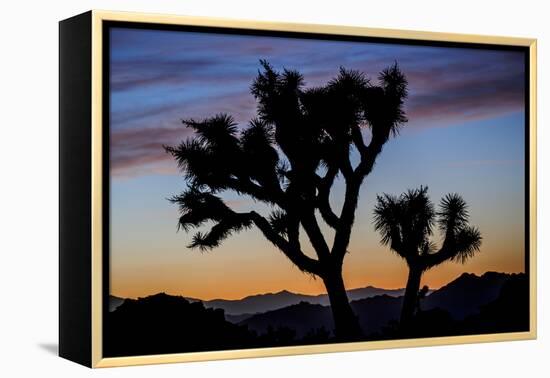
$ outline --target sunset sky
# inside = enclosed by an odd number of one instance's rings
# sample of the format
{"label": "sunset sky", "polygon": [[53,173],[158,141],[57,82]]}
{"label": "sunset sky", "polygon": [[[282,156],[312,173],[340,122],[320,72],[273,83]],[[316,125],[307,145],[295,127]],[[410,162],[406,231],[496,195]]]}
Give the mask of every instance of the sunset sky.
{"label": "sunset sky", "polygon": [[[373,286],[388,288],[405,287],[407,264],[381,244],[371,221],[376,195],[383,193],[399,194],[408,189],[427,185],[434,204],[448,192],[460,193],[470,206],[471,224],[478,226],[483,236],[482,250],[465,265],[446,263],[424,274],[423,283],[436,289],[464,272],[483,273],[487,271],[524,272],[524,109],[524,56],[522,52],[355,42],[332,41],[113,28],[110,37],[110,80],[111,226],[110,273],[111,293],[123,297],[134,297],[163,292],[205,299],[221,298],[234,299],[254,294],[285,290],[315,294],[325,292],[322,282],[302,273],[254,228],[229,238],[218,248],[206,253],[185,248],[193,234],[177,230],[178,210],[166,199],[186,188],[184,179],[162,145],[174,145],[193,134],[181,125],[181,118],[201,118],[224,112],[231,114],[242,127],[255,115],[256,104],[248,89],[259,68],[259,59],[266,59],[277,69],[287,68],[300,70],[308,86],[323,85],[337,74],[340,66],[361,70],[374,80],[383,68],[397,62],[409,81],[409,95],[405,108],[409,121],[399,135],[388,142],[362,188],[354,229],[344,267],[346,288]],[[247,198],[230,194],[223,197],[238,211],[263,208]],[[338,181],[330,201],[337,207],[342,201],[343,183]],[[312,250],[304,239],[305,250],[311,255]]]}

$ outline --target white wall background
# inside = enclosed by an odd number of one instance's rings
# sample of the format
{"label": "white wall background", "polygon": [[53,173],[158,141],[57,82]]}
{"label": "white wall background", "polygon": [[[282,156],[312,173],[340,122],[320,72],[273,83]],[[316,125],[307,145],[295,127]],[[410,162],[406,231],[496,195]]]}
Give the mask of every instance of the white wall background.
{"label": "white wall background", "polygon": [[[471,376],[510,377],[547,377],[550,372],[550,335],[548,318],[549,258],[550,202],[547,194],[550,189],[548,164],[550,160],[548,121],[550,46],[549,10],[545,9],[546,1],[468,0],[447,1],[433,0],[352,1],[244,0],[159,0],[155,1],[135,0],[72,1],[60,2],[14,0],[4,2],[1,22],[0,123],[0,375],[4,377],[68,376],[135,377],[181,377],[210,376],[233,377],[261,376],[266,377],[324,376],[395,377],[410,376],[460,378]],[[448,32],[535,37],[539,39],[538,79],[539,211],[538,264],[539,276],[539,340],[532,341],[345,353],[304,356],[109,369],[91,371],[55,356],[57,340],[58,156],[57,100],[58,20],[92,9],[137,11],[308,23],[321,23]]]}

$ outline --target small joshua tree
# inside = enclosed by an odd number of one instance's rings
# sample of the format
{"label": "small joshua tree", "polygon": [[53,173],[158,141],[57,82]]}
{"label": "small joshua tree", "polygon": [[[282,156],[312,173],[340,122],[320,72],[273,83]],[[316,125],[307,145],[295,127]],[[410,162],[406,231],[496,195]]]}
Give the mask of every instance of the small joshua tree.
{"label": "small joshua tree", "polygon": [[[382,236],[381,242],[405,260],[409,268],[409,274],[402,309],[400,323],[402,328],[406,328],[413,316],[418,303],[419,290],[422,274],[426,271],[446,261],[455,261],[462,264],[479,250],[482,239],[480,232],[477,228],[468,224],[469,215],[466,203],[459,194],[447,194],[441,201],[437,213],[427,194],[428,187],[420,187],[420,189],[410,190],[398,197],[386,194],[377,197],[377,202],[374,212],[374,220],[375,228]],[[436,244],[430,239],[437,224],[444,238],[441,246],[438,250]]]}
{"label": "small joshua tree", "polygon": [[[361,334],[359,323],[349,303],[342,275],[342,267],[349,243],[361,186],[366,176],[370,174],[384,145],[406,120],[402,107],[407,91],[407,80],[396,64],[381,72],[378,83],[373,85],[361,72],[341,69],[339,75],[322,87],[305,88],[301,73],[289,70],[278,72],[263,60],[261,69],[252,84],[251,91],[258,103],[258,117],[240,130],[230,116],[221,114],[202,120],[187,120],[183,123],[195,132],[194,136],[178,145],[165,148],[175,159],[188,183],[185,191],[171,200],[180,206],[179,226],[186,230],[202,226],[209,221],[215,223],[208,233],[196,233],[190,248],[213,249],[233,233],[255,227],[295,265],[304,272],[322,278],[329,296],[337,338],[344,340],[357,339]],[[273,211],[267,217],[255,211],[238,212],[228,206],[220,195],[224,192],[232,192],[269,205]],[[343,177],[345,188],[342,208],[338,213],[331,205],[329,198],[337,176]],[[300,234],[304,230],[315,252],[315,257],[308,257],[301,245]],[[334,232],[333,244],[323,235],[318,215]],[[361,158],[357,164],[352,164],[351,152],[354,148]],[[361,132],[368,128],[367,137]]]}

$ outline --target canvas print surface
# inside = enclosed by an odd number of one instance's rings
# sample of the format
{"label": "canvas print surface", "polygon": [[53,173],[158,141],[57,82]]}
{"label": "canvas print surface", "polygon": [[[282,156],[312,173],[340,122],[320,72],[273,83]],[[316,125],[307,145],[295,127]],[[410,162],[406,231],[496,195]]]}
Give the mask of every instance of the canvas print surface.
{"label": "canvas print surface", "polygon": [[108,305],[104,321],[104,353],[106,357],[222,350],[529,331],[529,296],[527,264],[526,97],[526,51],[518,48],[419,43],[386,40],[196,29],[168,29],[112,25],[107,32],[109,194]]}

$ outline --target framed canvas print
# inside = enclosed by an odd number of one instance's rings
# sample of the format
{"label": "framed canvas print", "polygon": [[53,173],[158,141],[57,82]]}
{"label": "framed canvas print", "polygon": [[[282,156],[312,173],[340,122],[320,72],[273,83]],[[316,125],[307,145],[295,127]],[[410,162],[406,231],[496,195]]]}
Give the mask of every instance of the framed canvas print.
{"label": "framed canvas print", "polygon": [[60,356],[94,367],[526,339],[536,337],[535,277],[536,203],[536,40],[529,39],[433,33],[319,25],[305,25],[93,11],[60,22]]}

